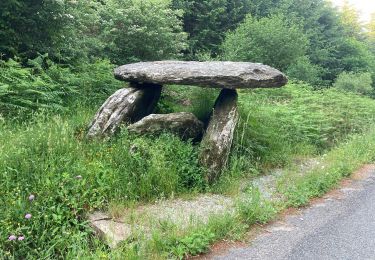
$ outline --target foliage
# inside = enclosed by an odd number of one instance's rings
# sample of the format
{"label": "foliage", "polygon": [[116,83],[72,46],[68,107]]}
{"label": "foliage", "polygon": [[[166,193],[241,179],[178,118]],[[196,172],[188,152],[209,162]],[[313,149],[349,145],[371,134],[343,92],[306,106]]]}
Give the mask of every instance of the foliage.
{"label": "foliage", "polygon": [[346,33],[349,37],[361,38],[362,34],[362,25],[360,22],[360,15],[357,10],[354,6],[349,4],[347,0],[346,0],[341,8],[341,21],[345,27]]}
{"label": "foliage", "polygon": [[64,40],[64,32],[67,24],[70,24],[65,11],[66,7],[70,3],[67,1],[51,1],[35,0],[31,1],[13,0],[2,0],[0,3],[0,53],[4,54],[6,58],[14,58],[14,56],[19,56],[26,60],[30,58],[36,58],[39,53],[52,53],[56,50],[51,46],[58,44]]}
{"label": "foliage", "polygon": [[259,163],[273,167],[281,166],[288,162],[294,154],[312,153],[327,150],[345,138],[349,133],[358,133],[362,131],[375,120],[375,105],[372,99],[334,89],[313,90],[313,88],[305,84],[292,83],[280,89],[258,90],[241,93],[239,98],[241,113],[241,119],[235,141],[235,150],[237,154],[246,154],[246,161],[251,161],[253,165]]}
{"label": "foliage", "polygon": [[176,242],[176,245],[171,248],[171,250],[172,254],[176,256],[180,259],[182,259],[187,256],[189,255],[194,256],[207,251],[215,236],[210,230],[206,229],[207,230],[203,229],[195,233],[193,233],[187,236],[180,239],[180,240]]}
{"label": "foliage", "polygon": [[210,52],[212,56],[217,56],[219,53],[219,48],[227,31],[235,29],[239,22],[243,20],[247,14],[250,3],[248,0],[208,0],[204,1],[196,0],[173,0],[172,3],[173,8],[183,10],[184,14],[183,15],[184,29],[189,35],[189,48],[186,53],[188,58],[195,59],[197,54],[203,52]]}
{"label": "foliage", "polygon": [[64,95],[72,90],[60,86],[47,74],[42,70],[38,70],[38,68],[22,68],[20,64],[10,59],[8,62],[1,62],[0,85],[0,112],[5,116],[22,113],[26,114],[39,109],[47,109],[52,110],[61,109],[63,101],[62,99]]}
{"label": "foliage", "polygon": [[294,63],[289,66],[286,72],[286,73],[290,78],[300,80],[314,86],[316,86],[323,83],[322,82],[321,77],[323,70],[324,69],[319,66],[311,63],[311,62],[307,56],[300,56]]}
{"label": "foliage", "polygon": [[279,191],[286,196],[286,207],[291,206],[296,207],[306,205],[311,198],[315,197],[319,197],[337,185],[342,178],[350,176],[353,172],[358,169],[364,164],[371,162],[375,159],[375,152],[374,148],[375,142],[375,132],[373,126],[369,126],[369,130],[365,131],[364,134],[358,134],[350,136],[347,141],[342,143],[337,147],[327,153],[323,158],[321,165],[325,166],[313,170],[303,176],[295,174],[291,172],[280,180]]}
{"label": "foliage", "polygon": [[190,112],[194,114],[198,119],[204,122],[207,122],[210,116],[216,99],[219,94],[220,90],[190,86],[189,87],[183,86],[172,85],[164,88],[163,90],[161,99],[158,104],[157,112],[163,113],[180,112]]}
{"label": "foliage", "polygon": [[103,33],[102,38],[106,45],[103,52],[116,64],[122,64],[131,62],[153,60],[169,59],[178,57],[178,55],[185,47],[186,34],[182,31],[182,25],[180,19],[181,11],[170,10],[169,1],[157,1],[133,0],[129,1],[125,0],[111,0],[102,5],[99,12],[103,29]]}
{"label": "foliage", "polygon": [[369,94],[373,92],[372,84],[373,82],[370,73],[352,73],[342,72],[338,77],[335,82],[333,86],[338,89],[351,92],[363,94]]}
{"label": "foliage", "polygon": [[304,55],[308,45],[308,40],[304,35],[300,28],[296,24],[289,22],[282,16],[275,16],[258,19],[248,16],[244,22],[233,32],[229,33],[223,45],[224,54],[224,59],[228,60],[260,62],[275,67],[284,71],[290,65],[294,63],[298,58]]}
{"label": "foliage", "polygon": [[16,115],[21,118],[29,117],[31,113],[40,110],[51,112],[49,113],[60,111],[75,103],[88,104],[96,107],[118,88],[121,86],[121,83],[113,78],[111,71],[113,67],[108,61],[97,61],[90,64],[82,64],[82,67],[76,67],[74,71],[71,69],[56,65],[46,58],[46,56],[40,56],[33,60],[29,60],[28,67],[22,67],[20,63],[10,59],[8,62],[0,61],[1,72],[0,73],[0,109],[3,116],[11,117]]}
{"label": "foliage", "polygon": [[243,221],[249,225],[252,225],[257,223],[261,224],[265,224],[271,219],[275,217],[277,211],[276,210],[271,203],[262,198],[259,190],[251,187],[244,193],[243,198],[240,198],[236,205],[237,213],[242,221]]}
{"label": "foliage", "polygon": [[[164,198],[194,190],[203,190],[205,186],[202,170],[198,165],[196,148],[170,135],[164,135],[156,139],[132,137],[124,131],[119,139],[109,142],[88,142],[81,140],[87,122],[92,113],[81,109],[75,116],[70,114],[68,118],[57,117],[46,118],[42,115],[36,117],[34,123],[25,125],[9,124],[0,126],[0,197],[3,198],[0,211],[1,238],[0,251],[8,252],[15,258],[50,258],[63,257],[77,249],[88,247],[91,231],[84,219],[84,214],[91,210],[105,207],[112,201],[148,201],[157,198]],[[22,244],[3,240],[12,234],[26,236]],[[26,198],[33,193],[37,198],[32,204]],[[31,213],[33,217],[30,221],[23,220],[25,213]]]}

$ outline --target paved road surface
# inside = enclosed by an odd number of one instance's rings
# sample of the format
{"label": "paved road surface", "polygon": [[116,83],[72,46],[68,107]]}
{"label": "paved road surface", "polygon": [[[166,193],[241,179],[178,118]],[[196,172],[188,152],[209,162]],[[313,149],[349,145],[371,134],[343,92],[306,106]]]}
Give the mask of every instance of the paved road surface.
{"label": "paved road surface", "polygon": [[283,222],[279,222],[267,227],[267,231],[258,236],[248,248],[232,249],[224,255],[214,257],[214,259],[246,259],[277,260],[281,259],[296,260],[323,260],[346,259],[350,260],[361,259],[375,259],[375,178],[373,173],[367,180],[358,181],[347,187],[342,188],[342,196],[329,196],[324,200],[306,209],[300,211],[300,214],[287,217]]}

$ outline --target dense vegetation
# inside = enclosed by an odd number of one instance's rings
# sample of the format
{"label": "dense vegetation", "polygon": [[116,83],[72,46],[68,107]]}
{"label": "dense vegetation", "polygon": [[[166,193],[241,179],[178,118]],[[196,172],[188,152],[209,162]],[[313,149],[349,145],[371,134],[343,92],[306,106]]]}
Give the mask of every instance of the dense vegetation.
{"label": "dense vegetation", "polygon": [[[266,169],[288,166],[296,156],[309,157],[327,153],[331,165],[329,174],[318,171],[305,178],[287,176],[280,188],[288,199],[288,205],[303,205],[313,196],[320,195],[361,164],[374,159],[374,132],[367,130],[375,124],[374,80],[375,76],[375,15],[363,31],[357,12],[348,5],[338,11],[325,0],[118,0],[44,1],[40,0],[1,0],[0,6],[0,202],[0,255],[10,259],[101,258],[141,258],[141,248],[133,241],[113,253],[95,238],[85,218],[87,212],[97,209],[107,209],[117,204],[129,205],[200,192],[228,192],[237,181],[264,173]],[[229,165],[220,180],[215,185],[208,185],[202,176],[205,170],[197,161],[198,145],[167,134],[152,138],[129,135],[124,129],[116,137],[106,141],[85,140],[86,127],[96,110],[109,95],[125,85],[112,77],[112,70],[117,65],[133,62],[161,59],[224,60],[262,62],[280,69],[288,75],[292,82],[282,89],[240,91],[239,101],[241,116]],[[265,221],[276,212],[272,207],[260,207],[258,194],[252,193],[250,203],[239,205],[240,218],[235,222],[245,224],[239,227],[229,220],[213,220],[213,224],[184,238],[167,234],[164,241],[160,241],[145,251],[151,259],[155,250],[163,251],[166,257],[180,257],[187,253],[195,254],[214,240],[225,237],[228,233],[246,229],[247,225]],[[169,86],[163,90],[158,112],[190,111],[203,120],[207,119],[218,90]],[[25,237],[22,241],[8,240],[11,234]],[[195,238],[203,243],[196,249]],[[346,156],[353,157],[350,162],[345,160]]]}

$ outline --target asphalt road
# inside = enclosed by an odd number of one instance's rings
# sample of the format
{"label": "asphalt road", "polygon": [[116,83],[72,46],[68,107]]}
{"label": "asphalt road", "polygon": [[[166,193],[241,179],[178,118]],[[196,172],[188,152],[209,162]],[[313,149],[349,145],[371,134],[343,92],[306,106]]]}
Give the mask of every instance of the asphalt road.
{"label": "asphalt road", "polygon": [[361,259],[375,259],[375,174],[371,174],[371,176],[364,180],[355,182],[349,186],[344,187],[334,195],[329,196],[308,208],[304,209],[293,215],[287,217],[283,220],[266,227],[266,230],[253,241],[249,247],[230,250],[224,255],[214,257],[214,259],[243,259],[280,260],[278,259],[303,260],[323,260],[346,259],[350,260]]}

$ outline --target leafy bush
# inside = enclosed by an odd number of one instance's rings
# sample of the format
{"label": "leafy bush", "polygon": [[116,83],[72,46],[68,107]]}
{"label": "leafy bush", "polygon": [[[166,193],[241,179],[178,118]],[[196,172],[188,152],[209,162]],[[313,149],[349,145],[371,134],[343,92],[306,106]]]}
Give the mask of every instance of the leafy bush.
{"label": "leafy bush", "polygon": [[300,80],[310,84],[314,86],[323,84],[324,82],[323,83],[321,79],[322,71],[323,69],[317,65],[312,64],[307,56],[303,56],[299,58],[294,62],[294,63],[289,66],[286,72],[286,73],[290,78]]}
{"label": "leafy bush", "polygon": [[287,20],[282,16],[274,16],[258,19],[248,16],[245,20],[235,31],[228,33],[225,41],[223,44],[223,58],[227,60],[259,62],[284,70],[291,64],[293,64],[297,59],[305,54],[308,44],[308,40],[299,26]]}
{"label": "leafy bush", "polygon": [[52,46],[58,45],[64,40],[63,35],[66,31],[67,25],[72,25],[65,15],[66,7],[70,5],[70,1],[49,1],[37,0],[33,1],[11,0],[2,0],[0,3],[0,8],[2,11],[0,17],[0,54],[4,54],[6,58],[13,58],[16,56],[20,57],[25,61],[30,58],[38,57],[38,53],[49,53],[53,54],[56,49]]}
{"label": "leafy bush", "polygon": [[154,1],[136,0],[125,1],[123,0],[111,0],[100,6],[100,11],[101,23],[103,27],[103,33],[102,38],[106,46],[104,51],[112,61],[117,64],[122,64],[139,61],[167,59],[177,57],[181,50],[185,49],[186,35],[182,30],[182,23],[179,17],[183,14],[178,10],[173,10],[169,7],[170,1],[152,0]]}
{"label": "leafy bush", "polygon": [[338,77],[335,82],[333,86],[338,89],[351,92],[363,94],[369,94],[373,92],[372,84],[373,82],[371,73],[364,73],[342,72]]}

